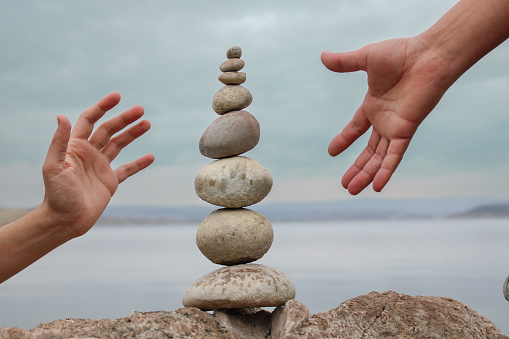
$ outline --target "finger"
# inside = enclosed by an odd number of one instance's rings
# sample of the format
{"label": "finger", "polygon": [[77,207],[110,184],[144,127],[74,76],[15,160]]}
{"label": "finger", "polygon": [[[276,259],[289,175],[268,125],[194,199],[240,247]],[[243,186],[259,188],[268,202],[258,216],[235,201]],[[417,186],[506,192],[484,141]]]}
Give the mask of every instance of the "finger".
{"label": "finger", "polygon": [[339,134],[333,138],[329,145],[328,149],[328,153],[332,156],[336,156],[342,152],[346,149],[356,140],[368,130],[371,124],[366,118],[362,110],[362,105],[356,112],[353,117],[351,121],[347,124]]}
{"label": "finger", "polygon": [[377,131],[373,130],[372,132],[367,146],[357,158],[352,166],[345,173],[342,178],[341,182],[343,187],[347,188],[354,177],[356,177],[358,173],[362,170],[371,158],[375,152],[381,139],[380,135]]}
{"label": "finger", "polygon": [[408,148],[411,139],[399,139],[397,140],[393,140],[390,142],[388,150],[380,169],[377,173],[373,181],[373,189],[378,192],[382,190],[388,182],[399,165],[407,148]]}
{"label": "finger", "polygon": [[92,135],[89,140],[90,144],[96,148],[100,150],[109,142],[113,135],[120,131],[132,123],[140,118],[144,114],[144,110],[142,106],[137,105],[109,120],[100,125]]}
{"label": "finger", "polygon": [[124,147],[125,147],[149,130],[151,126],[149,120],[142,120],[142,121],[126,130],[119,135],[111,139],[109,143],[103,148],[102,153],[108,158],[110,162],[114,160]]}
{"label": "finger", "polygon": [[60,114],[57,118],[58,126],[55,132],[49,147],[45,162],[46,165],[60,163],[64,162],[66,158],[68,145],[70,137],[71,124],[68,118]]}
{"label": "finger", "polygon": [[352,72],[362,70],[366,71],[367,65],[367,59],[369,52],[371,48],[371,45],[367,45],[357,50],[349,52],[335,53],[324,51],[321,55],[321,60],[325,67],[332,71],[337,72]]}
{"label": "finger", "polygon": [[119,185],[121,183],[129,177],[135,174],[144,169],[154,162],[155,158],[153,154],[148,154],[136,160],[129,163],[123,165],[114,171],[117,177]]}
{"label": "finger", "polygon": [[76,138],[88,139],[93,131],[94,125],[106,112],[114,107],[119,103],[120,99],[120,94],[113,92],[103,98],[93,106],[86,110],[81,114],[72,131],[71,137]]}

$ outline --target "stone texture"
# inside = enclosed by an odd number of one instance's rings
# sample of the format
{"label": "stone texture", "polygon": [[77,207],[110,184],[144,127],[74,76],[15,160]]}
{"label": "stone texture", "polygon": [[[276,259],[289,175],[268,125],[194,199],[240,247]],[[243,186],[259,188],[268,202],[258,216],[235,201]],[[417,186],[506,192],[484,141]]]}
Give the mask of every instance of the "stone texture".
{"label": "stone texture", "polygon": [[238,155],[246,152],[254,148],[260,140],[260,126],[257,120],[253,115],[246,111],[241,111],[230,112],[219,117],[212,122],[204,132],[199,142],[200,153],[205,156],[210,158],[217,159]]}
{"label": "stone texture", "polygon": [[235,58],[240,58],[242,55],[242,51],[240,47],[238,46],[233,46],[227,50],[226,55],[228,59]]}
{"label": "stone texture", "polygon": [[235,156],[214,161],[204,166],[197,174],[195,178],[195,190],[197,195],[203,200],[211,204],[228,208],[238,208],[248,206],[259,202],[264,199],[271,190],[273,181],[269,171],[262,165],[256,161],[250,158],[242,156]]}
{"label": "stone texture", "polygon": [[241,86],[235,85],[227,85],[220,88],[215,95],[212,102],[212,107],[215,112],[221,115],[228,112],[237,110],[241,110],[247,107],[251,104],[253,98],[251,93],[245,88]]}
{"label": "stone texture", "polygon": [[229,59],[220,64],[220,70],[223,72],[237,72],[241,70],[245,66],[245,62],[242,59],[234,58],[233,59]]}
{"label": "stone texture", "polygon": [[252,262],[261,258],[270,249],[273,239],[273,229],[271,224],[267,218],[261,214],[251,210],[250,209],[221,209],[211,212],[201,224],[197,232],[196,239],[196,243],[202,254],[214,263],[224,265],[242,264]]}
{"label": "stone texture", "polygon": [[246,80],[246,73],[240,72],[224,72],[219,75],[218,80],[224,84],[227,85],[239,85],[245,82]]}
{"label": "stone texture", "polygon": [[183,305],[186,307],[196,307],[202,310],[212,310],[238,308],[283,306],[288,300],[295,298],[295,288],[290,278],[282,272],[274,268],[268,266],[257,264],[244,264],[224,267],[209,273],[200,278],[187,289],[183,297]]}
{"label": "stone texture", "polygon": [[508,301],[509,301],[509,275],[508,275],[505,280],[503,286],[503,290],[502,288],[504,298]]}
{"label": "stone texture", "polygon": [[248,309],[215,311],[213,315],[194,308],[184,308],[168,312],[164,311],[140,313],[134,311],[130,316],[114,320],[66,319],[38,325],[35,329],[25,330],[18,328],[0,328],[1,339],[27,338],[82,338],[86,337],[105,338],[229,338],[236,339],[269,338],[268,330],[272,339],[289,338],[441,338],[508,338],[488,319],[478,314],[471,308],[457,301],[448,298],[419,296],[415,297],[388,291],[384,293],[374,292],[348,300],[332,310],[311,315],[305,305],[296,300],[289,300],[283,308],[277,308],[273,313],[258,308]]}

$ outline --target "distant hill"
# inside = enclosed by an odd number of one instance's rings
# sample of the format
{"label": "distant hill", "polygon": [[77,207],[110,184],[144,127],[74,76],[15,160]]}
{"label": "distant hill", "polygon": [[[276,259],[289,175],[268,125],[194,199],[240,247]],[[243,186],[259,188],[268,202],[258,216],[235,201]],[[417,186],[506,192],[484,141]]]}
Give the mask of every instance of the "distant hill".
{"label": "distant hill", "polygon": [[486,205],[479,206],[471,209],[465,212],[453,215],[450,217],[457,218],[505,218],[509,217],[509,203],[504,204]]}

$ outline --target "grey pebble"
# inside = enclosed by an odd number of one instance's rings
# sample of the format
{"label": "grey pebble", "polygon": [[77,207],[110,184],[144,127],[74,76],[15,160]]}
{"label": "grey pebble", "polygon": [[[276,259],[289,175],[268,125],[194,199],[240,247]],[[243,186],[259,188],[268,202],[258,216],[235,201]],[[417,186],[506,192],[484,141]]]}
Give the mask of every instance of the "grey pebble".
{"label": "grey pebble", "polygon": [[220,66],[220,70],[223,72],[232,72],[239,71],[244,67],[245,63],[242,59],[235,58],[224,61]]}
{"label": "grey pebble", "polygon": [[219,75],[218,80],[224,84],[227,85],[239,85],[245,82],[246,80],[246,73],[240,72],[224,72]]}
{"label": "grey pebble", "polygon": [[238,46],[234,46],[230,48],[227,51],[226,55],[228,59],[233,58],[240,58],[242,54],[242,51],[240,47]]}
{"label": "grey pebble", "polygon": [[217,91],[212,101],[212,107],[215,112],[221,115],[227,112],[238,110],[242,110],[250,105],[253,99],[252,95],[249,90],[244,87],[237,85],[226,85]]}

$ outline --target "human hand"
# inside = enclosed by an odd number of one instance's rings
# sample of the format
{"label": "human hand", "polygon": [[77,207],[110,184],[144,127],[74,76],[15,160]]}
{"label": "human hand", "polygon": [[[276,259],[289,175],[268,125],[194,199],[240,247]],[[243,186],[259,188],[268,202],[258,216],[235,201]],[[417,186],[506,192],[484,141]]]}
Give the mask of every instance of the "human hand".
{"label": "human hand", "polygon": [[140,106],[135,106],[103,123],[94,131],[94,124],[109,110],[116,106],[120,100],[120,95],[116,93],[111,93],[81,114],[71,133],[71,124],[65,116],[58,116],[58,127],[51,142],[43,168],[43,175],[45,187],[45,196],[42,205],[52,216],[57,218],[58,222],[53,222],[52,225],[63,225],[71,238],[85,234],[94,224],[103,212],[120,183],[129,177],[150,165],[154,160],[154,155],[148,154],[113,170],[110,165],[122,149],[149,130],[150,124],[147,120],[143,120],[125,130],[127,126],[139,119],[144,113],[144,109]]}
{"label": "human hand", "polygon": [[368,144],[342,178],[342,184],[351,194],[357,195],[373,181],[373,189],[378,192],[386,185],[399,164],[410,142],[418,127],[439,101],[449,86],[454,82],[455,78],[448,76],[447,63],[439,53],[427,47],[418,37],[413,38],[389,40],[365,46],[355,51],[343,53],[322,52],[321,58],[324,65],[330,70],[337,72],[350,72],[362,70],[366,72],[368,77],[368,90],[362,104],[355,113],[353,118],[331,142],[328,151],[331,156],[336,156],[346,149],[372,126],[372,131]]}

